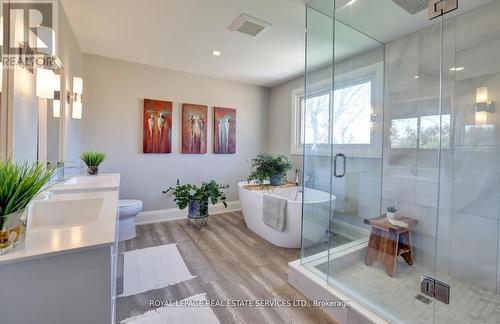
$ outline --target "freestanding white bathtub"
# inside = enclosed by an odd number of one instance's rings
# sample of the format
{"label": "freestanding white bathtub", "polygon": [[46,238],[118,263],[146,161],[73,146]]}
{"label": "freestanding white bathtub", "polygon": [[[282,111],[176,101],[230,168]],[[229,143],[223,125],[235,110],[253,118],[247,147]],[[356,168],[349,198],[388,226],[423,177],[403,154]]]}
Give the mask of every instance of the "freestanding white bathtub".
{"label": "freestanding white bathtub", "polygon": [[[248,182],[241,182],[238,184],[239,190],[239,197],[242,211],[247,227],[260,236],[270,242],[278,246],[288,248],[301,248],[302,209],[302,193],[298,191],[298,187],[284,188],[275,188],[268,190],[249,190],[242,187]],[[287,198],[286,224],[283,232],[278,231],[270,227],[263,222],[263,194],[265,193]],[[310,215],[309,211],[319,210],[326,208],[334,208],[335,196],[326,192],[305,188],[304,196],[307,198],[303,208],[308,209],[308,215]],[[304,233],[310,241],[319,241],[324,234],[324,226],[316,226],[322,229],[317,231],[310,231],[309,228],[315,228],[308,226],[308,233]],[[317,212],[318,217],[326,217],[326,224],[328,224],[328,217],[329,213],[321,212]],[[316,219],[317,222],[325,223],[325,219]],[[332,203],[330,206],[330,199]]]}

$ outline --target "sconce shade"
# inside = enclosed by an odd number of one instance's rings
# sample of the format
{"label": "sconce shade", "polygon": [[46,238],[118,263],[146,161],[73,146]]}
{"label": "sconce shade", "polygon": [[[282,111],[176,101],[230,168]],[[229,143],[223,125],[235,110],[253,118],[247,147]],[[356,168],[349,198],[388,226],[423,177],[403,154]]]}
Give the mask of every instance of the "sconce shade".
{"label": "sconce shade", "polygon": [[72,118],[75,119],[81,119],[82,117],[82,103],[77,101],[73,102]]}
{"label": "sconce shade", "polygon": [[73,80],[73,92],[79,94],[83,94],[83,79],[79,77],[74,77]]}
{"label": "sconce shade", "polygon": [[51,70],[41,68],[37,68],[36,75],[36,93],[37,97],[41,98],[52,99],[54,98],[54,72]]}
{"label": "sconce shade", "polygon": [[[488,93],[488,87],[481,87],[476,89],[476,103],[475,108],[474,108],[476,113],[481,112],[488,112],[493,113],[495,110],[495,104],[489,100]],[[480,118],[483,119],[485,118]]]}
{"label": "sconce shade", "polygon": [[56,118],[60,118],[61,109],[60,100],[54,100],[53,103],[53,117]]}
{"label": "sconce shade", "polygon": [[487,102],[488,100],[488,87],[481,87],[476,89],[476,103],[480,103]]}
{"label": "sconce shade", "polygon": [[54,74],[54,91],[60,91],[60,81],[61,83],[60,75],[58,74]]}
{"label": "sconce shade", "polygon": [[73,106],[72,117],[75,119],[81,119],[82,117],[82,104],[83,84],[83,79],[79,77],[74,77],[73,80],[73,91],[74,95],[73,102]]}

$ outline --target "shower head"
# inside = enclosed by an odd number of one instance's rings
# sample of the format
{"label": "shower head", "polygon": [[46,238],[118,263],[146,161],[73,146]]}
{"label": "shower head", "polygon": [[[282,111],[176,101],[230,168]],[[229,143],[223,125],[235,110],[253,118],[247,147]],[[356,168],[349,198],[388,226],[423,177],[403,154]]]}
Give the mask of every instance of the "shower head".
{"label": "shower head", "polygon": [[395,3],[411,14],[413,15],[417,13],[427,9],[428,7],[428,0],[391,0]]}

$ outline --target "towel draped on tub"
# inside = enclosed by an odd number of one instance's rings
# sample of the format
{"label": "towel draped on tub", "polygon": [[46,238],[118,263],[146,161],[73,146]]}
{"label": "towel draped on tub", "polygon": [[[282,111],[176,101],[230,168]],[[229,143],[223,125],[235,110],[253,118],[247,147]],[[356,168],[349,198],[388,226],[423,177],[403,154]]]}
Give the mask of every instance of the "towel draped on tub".
{"label": "towel draped on tub", "polygon": [[276,230],[282,232],[285,230],[286,222],[286,215],[287,199],[285,198],[272,195],[268,194],[263,194],[263,222],[267,225]]}

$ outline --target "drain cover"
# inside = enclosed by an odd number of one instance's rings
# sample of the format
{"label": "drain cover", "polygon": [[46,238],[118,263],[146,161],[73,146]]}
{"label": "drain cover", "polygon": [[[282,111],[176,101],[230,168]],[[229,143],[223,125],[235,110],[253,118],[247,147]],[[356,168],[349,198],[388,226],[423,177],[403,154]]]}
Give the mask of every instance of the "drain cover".
{"label": "drain cover", "polygon": [[423,295],[419,294],[415,296],[416,299],[426,304],[430,304],[432,300],[427,297]]}

